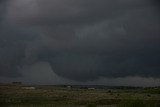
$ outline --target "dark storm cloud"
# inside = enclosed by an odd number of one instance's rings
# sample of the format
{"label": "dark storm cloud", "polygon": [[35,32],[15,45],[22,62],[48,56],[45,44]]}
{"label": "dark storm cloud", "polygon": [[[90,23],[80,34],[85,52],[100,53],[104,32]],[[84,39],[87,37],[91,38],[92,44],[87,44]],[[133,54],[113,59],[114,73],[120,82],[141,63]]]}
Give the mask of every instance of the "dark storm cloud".
{"label": "dark storm cloud", "polygon": [[7,76],[16,77],[21,75],[20,71],[19,71],[23,64],[28,63],[23,61],[26,61],[27,54],[26,50],[30,50],[25,48],[29,48],[29,44],[32,44],[33,39],[35,38],[33,34],[29,34],[24,31],[17,31],[16,29],[7,27],[1,27],[0,34],[0,72],[1,76]]}
{"label": "dark storm cloud", "polygon": [[112,78],[132,76],[153,77],[160,78],[160,47],[160,16],[158,8],[158,1],[148,0],[110,0],[52,0],[9,0],[5,2],[6,6],[2,8],[2,15],[4,18],[1,25],[0,44],[1,49],[0,58],[0,75],[5,76],[17,76],[21,74],[21,67],[28,64],[39,61],[44,61],[49,63],[55,73],[59,75],[67,78],[81,81],[92,80],[102,77],[107,77]]}

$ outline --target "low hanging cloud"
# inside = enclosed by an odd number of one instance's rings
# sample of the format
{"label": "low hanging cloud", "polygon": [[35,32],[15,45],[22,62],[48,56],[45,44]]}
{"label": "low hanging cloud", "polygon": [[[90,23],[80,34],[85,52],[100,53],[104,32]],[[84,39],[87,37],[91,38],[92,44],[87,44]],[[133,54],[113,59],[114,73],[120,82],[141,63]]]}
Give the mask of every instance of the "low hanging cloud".
{"label": "low hanging cloud", "polygon": [[[52,0],[8,0],[0,2],[0,53],[0,75],[4,77],[23,77],[24,72],[22,72],[24,66],[31,65],[39,61],[48,63],[57,75],[70,79],[78,81],[92,81],[101,78],[115,78],[132,76],[145,77],[160,78],[160,42],[160,25],[159,2],[156,0],[116,0],[112,1],[98,0]],[[39,71],[44,73],[45,71]]]}

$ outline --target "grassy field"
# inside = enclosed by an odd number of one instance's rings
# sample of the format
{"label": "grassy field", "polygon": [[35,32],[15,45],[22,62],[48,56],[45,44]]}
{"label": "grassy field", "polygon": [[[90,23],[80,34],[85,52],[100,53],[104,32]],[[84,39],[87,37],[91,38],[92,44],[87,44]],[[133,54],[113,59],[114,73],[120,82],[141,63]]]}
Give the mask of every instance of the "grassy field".
{"label": "grassy field", "polygon": [[68,88],[65,86],[31,86],[37,88],[35,89],[27,89],[23,88],[28,86],[21,85],[5,84],[0,84],[0,107],[160,107],[160,88],[124,88],[126,87],[120,88],[108,88],[102,89],[104,88],[92,89],[82,88],[78,87]]}

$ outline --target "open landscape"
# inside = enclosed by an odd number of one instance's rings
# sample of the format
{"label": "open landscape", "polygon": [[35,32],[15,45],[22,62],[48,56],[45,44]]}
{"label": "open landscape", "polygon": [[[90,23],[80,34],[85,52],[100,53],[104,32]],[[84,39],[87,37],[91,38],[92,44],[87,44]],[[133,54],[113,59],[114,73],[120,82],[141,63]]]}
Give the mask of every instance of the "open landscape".
{"label": "open landscape", "polygon": [[0,107],[160,107],[160,0],[0,0]]}
{"label": "open landscape", "polygon": [[160,107],[160,87],[150,87],[146,88],[138,87],[117,87],[97,86],[87,86],[75,85],[71,86],[67,85],[57,85],[52,86],[46,85],[28,85],[4,84],[0,84],[0,103],[1,107]]}

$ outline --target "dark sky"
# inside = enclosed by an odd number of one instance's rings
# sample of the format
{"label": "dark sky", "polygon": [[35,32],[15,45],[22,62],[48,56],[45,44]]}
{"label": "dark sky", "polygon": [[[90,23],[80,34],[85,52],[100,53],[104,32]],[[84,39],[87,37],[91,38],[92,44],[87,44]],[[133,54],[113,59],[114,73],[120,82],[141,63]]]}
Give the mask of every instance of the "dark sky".
{"label": "dark sky", "polygon": [[[139,85],[144,85],[148,83],[151,85],[160,85],[160,9],[160,2],[157,0],[0,0],[0,82],[11,81],[22,81],[32,83],[42,83],[46,84],[51,83],[78,83],[120,85],[133,83]],[[141,80],[145,81],[144,83],[137,84]],[[67,80],[69,82],[63,82]],[[118,82],[120,78],[120,82]]]}

